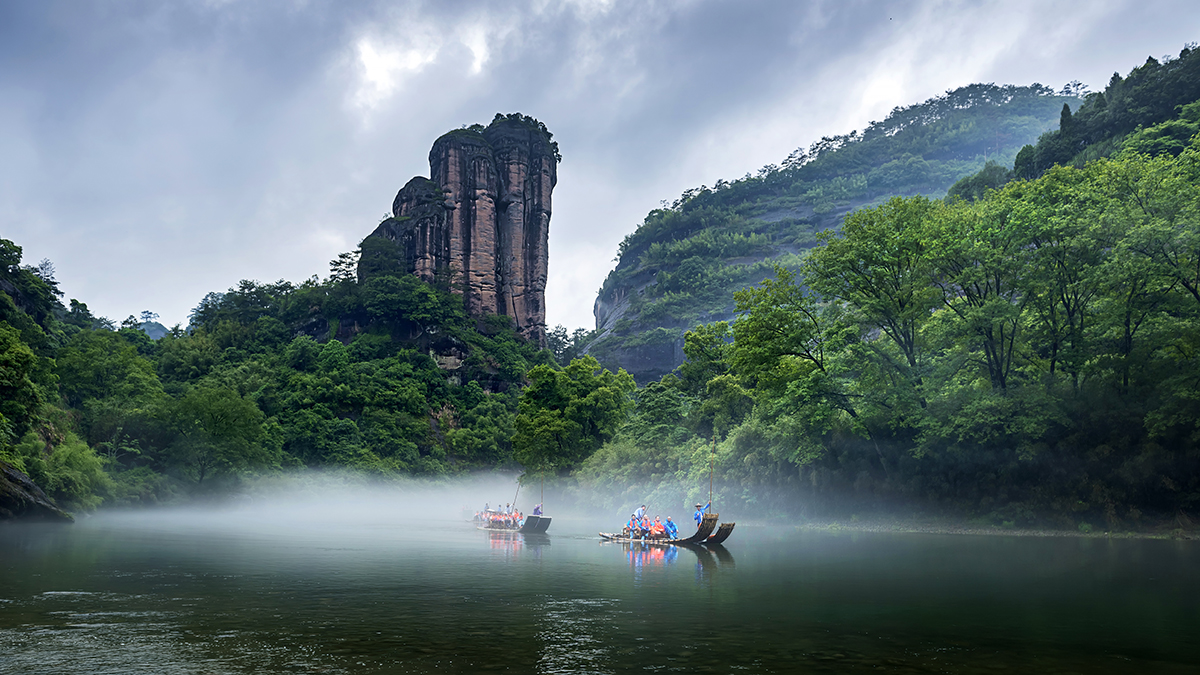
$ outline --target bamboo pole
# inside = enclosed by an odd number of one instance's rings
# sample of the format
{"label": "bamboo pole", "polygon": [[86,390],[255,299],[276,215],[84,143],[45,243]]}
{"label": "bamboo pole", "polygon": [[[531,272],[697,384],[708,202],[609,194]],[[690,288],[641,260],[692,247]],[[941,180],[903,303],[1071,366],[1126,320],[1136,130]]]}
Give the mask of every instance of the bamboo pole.
{"label": "bamboo pole", "polygon": [[715,464],[715,450],[717,437],[715,429],[714,431],[712,449],[710,455],[710,494],[709,503],[711,506],[713,491],[713,475]]}

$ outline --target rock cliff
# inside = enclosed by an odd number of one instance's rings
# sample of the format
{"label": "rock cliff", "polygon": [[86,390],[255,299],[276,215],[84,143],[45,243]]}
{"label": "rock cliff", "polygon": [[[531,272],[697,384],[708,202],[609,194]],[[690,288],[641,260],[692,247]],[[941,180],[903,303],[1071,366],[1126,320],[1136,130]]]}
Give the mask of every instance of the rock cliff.
{"label": "rock cliff", "polygon": [[28,476],[5,462],[0,462],[0,521],[19,519],[73,522],[72,516],[58,507]]}
{"label": "rock cliff", "polygon": [[499,114],[487,128],[478,125],[452,131],[435,140],[429,156],[430,178],[414,177],[399,191],[393,203],[392,215],[364,240],[364,256],[357,268],[360,280],[382,267],[377,257],[368,259],[368,240],[377,237],[396,243],[394,265],[429,282],[446,281],[455,292],[462,293],[470,315],[499,314],[511,316],[522,335],[545,344],[545,290],[548,262],[548,230],[551,213],[551,195],[557,179],[558,147],[545,127],[531,117]]}

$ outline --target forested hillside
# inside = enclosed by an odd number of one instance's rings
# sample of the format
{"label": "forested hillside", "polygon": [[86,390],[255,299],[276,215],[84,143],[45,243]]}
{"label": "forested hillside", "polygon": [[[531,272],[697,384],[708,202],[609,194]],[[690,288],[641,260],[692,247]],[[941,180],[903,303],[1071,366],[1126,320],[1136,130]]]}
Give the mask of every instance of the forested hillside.
{"label": "forested hillside", "polygon": [[716,437],[716,473],[722,507],[822,515],[891,510],[902,504],[976,515],[998,526],[1048,521],[1084,530],[1135,526],[1148,516],[1187,524],[1200,502],[1200,150],[1199,138],[1177,157],[1126,152],[1079,167],[1055,167],[1034,181],[1017,181],[976,201],[899,197],[850,215],[839,232],[828,231],[795,271],[780,267],[764,283],[736,293],[738,319],[696,328],[686,334],[687,364],[638,392],[638,405],[622,433],[587,460],[579,473],[581,483],[617,506],[648,492],[659,502],[682,503],[707,491],[711,440]]}
{"label": "forested hillside", "polygon": [[1040,85],[1024,87],[975,84],[918,104],[893,110],[885,120],[846,135],[827,138],[793,153],[778,166],[766,166],[756,175],[689,190],[669,207],[653,211],[620,246],[617,266],[605,281],[596,301],[596,334],[588,337],[587,351],[608,366],[625,368],[643,382],[658,378],[683,362],[683,331],[698,324],[733,318],[733,292],[767,277],[775,264],[796,268],[800,254],[817,244],[820,231],[837,226],[849,211],[898,195],[942,196],[961,177],[975,173],[988,162],[1010,165],[1019,149],[1056,123],[1063,105],[1079,105],[1077,85],[1057,93]]}
{"label": "forested hillside", "polygon": [[[674,372],[642,388],[628,425],[586,462],[578,474],[582,485],[620,505],[651,492],[651,498],[677,504],[702,495],[713,462],[724,507],[832,516],[915,508],[970,515],[995,525],[1018,526],[1047,522],[1083,530],[1133,527],[1150,522],[1190,528],[1200,504],[1200,138],[1200,78],[1195,51],[1185,48],[1178,60],[1149,61],[1094,95],[1074,114],[1064,105],[1059,128],[1019,152],[1016,171],[997,161],[958,182],[944,200],[920,196],[896,197],[846,214],[840,228],[820,232],[807,256],[779,260],[763,282],[733,292],[736,319],[697,326],[685,334],[686,361]],[[684,218],[687,199],[646,221]],[[1049,166],[1026,163],[1066,148]]]}
{"label": "forested hillside", "polygon": [[[329,278],[267,284],[245,281],[227,292],[209,294],[195,309],[187,331],[177,326],[159,340],[149,338],[156,324],[131,317],[120,326],[91,314],[86,305],[75,300],[63,306],[50,263],[22,266],[20,246],[0,239],[0,440],[0,459],[26,473],[62,505],[75,510],[104,504],[155,504],[233,489],[241,477],[297,468],[346,468],[377,475],[443,475],[475,470],[515,467],[513,440],[519,392],[531,367],[553,363],[551,353],[516,335],[508,316],[468,319],[459,295],[388,268],[360,281],[354,273],[355,255],[346,253],[333,263]],[[567,402],[601,388],[597,377],[615,377],[585,364],[570,372],[592,378],[560,397]],[[602,404],[574,414],[577,420],[607,414]],[[612,432],[603,420],[573,438]],[[550,468],[555,462],[540,463],[534,450],[525,463]]]}

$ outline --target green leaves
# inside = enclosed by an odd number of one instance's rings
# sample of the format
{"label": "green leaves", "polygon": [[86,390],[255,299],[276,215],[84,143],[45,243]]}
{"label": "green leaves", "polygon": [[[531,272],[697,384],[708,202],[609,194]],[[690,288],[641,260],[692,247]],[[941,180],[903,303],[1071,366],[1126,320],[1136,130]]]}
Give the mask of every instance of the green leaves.
{"label": "green leaves", "polygon": [[806,262],[805,279],[817,291],[852,307],[867,325],[882,330],[898,348],[911,372],[907,374],[910,379],[917,380],[924,353],[918,332],[938,299],[930,283],[934,272],[931,267],[932,247],[941,243],[929,240],[926,223],[941,208],[939,204],[919,196],[910,199],[894,198],[876,208],[861,209],[847,217],[840,236],[829,230],[821,236],[825,245],[815,250]]}
{"label": "green leaves", "polygon": [[615,434],[633,403],[631,396],[636,387],[632,377],[622,370],[615,374],[602,368],[593,357],[587,356],[573,361],[561,371],[544,365],[529,370],[530,385],[521,393],[513,440],[516,460],[529,469],[565,471],[575,467]]}
{"label": "green leaves", "polygon": [[264,416],[254,404],[228,389],[215,387],[197,387],[166,406],[169,424],[178,435],[167,451],[173,462],[183,467],[198,485],[215,473],[266,466],[277,459],[262,445]]}
{"label": "green leaves", "polygon": [[40,415],[44,400],[43,391],[36,383],[39,359],[27,345],[21,341],[19,332],[0,321],[0,426],[3,432],[0,436],[0,449],[13,437],[19,437],[27,432]]}

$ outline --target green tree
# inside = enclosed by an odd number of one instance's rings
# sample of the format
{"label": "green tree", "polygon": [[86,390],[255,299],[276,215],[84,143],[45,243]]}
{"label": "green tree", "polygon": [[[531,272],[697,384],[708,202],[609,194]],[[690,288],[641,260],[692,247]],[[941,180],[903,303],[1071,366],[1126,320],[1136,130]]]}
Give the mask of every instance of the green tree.
{"label": "green tree", "polygon": [[1082,370],[1092,353],[1089,337],[1095,306],[1102,294],[1105,274],[1102,267],[1112,246],[1112,236],[1099,217],[1107,198],[1096,188],[1092,166],[1084,171],[1059,167],[1050,170],[1039,180],[1026,186],[1011,188],[994,199],[1010,203],[1013,228],[1027,233],[1028,244],[1022,254],[1024,289],[1031,315],[1033,348],[1045,362],[1051,379],[1060,372],[1067,373],[1076,392]]}
{"label": "green tree", "polygon": [[734,338],[730,359],[736,372],[755,390],[759,416],[775,427],[776,443],[788,448],[782,452],[791,462],[808,463],[825,453],[820,439],[838,427],[869,435],[855,402],[860,398],[854,391],[854,373],[845,357],[849,355],[848,346],[857,341],[857,329],[845,319],[840,306],[833,304],[818,305],[802,288],[793,272],[777,267],[775,279],[766,279],[756,287],[735,293],[737,318],[732,327]]}
{"label": "green tree", "polygon": [[730,371],[729,354],[733,335],[727,322],[721,321],[698,326],[685,333],[683,350],[687,360],[676,369],[680,381],[680,386],[686,391],[694,395],[703,394],[710,379],[726,374]]}
{"label": "green tree", "polygon": [[636,387],[632,377],[622,370],[616,373],[603,369],[593,357],[587,356],[573,361],[561,371],[544,365],[535,367],[528,372],[530,384],[520,395],[514,427],[513,443],[515,459],[528,469],[567,471],[575,467],[616,434],[633,404],[632,395]]}
{"label": "green tree", "polygon": [[845,346],[854,331],[841,318],[838,307],[831,305],[820,306],[803,290],[793,272],[777,266],[775,279],[766,279],[756,287],[736,292],[735,299],[738,316],[732,327],[734,342],[729,357],[738,373],[762,389],[774,389],[783,386],[800,374],[807,378],[819,379],[823,384],[817,386],[835,407],[855,414],[845,388],[839,384],[830,362],[831,354]]}
{"label": "green tree", "polygon": [[0,434],[0,448],[7,440],[4,435],[19,438],[25,434],[39,417],[44,401],[43,389],[35,381],[38,377],[39,359],[21,339],[18,331],[0,321],[0,420],[4,420],[5,434]]}
{"label": "green tree", "polygon": [[215,387],[196,387],[168,405],[166,413],[176,436],[168,451],[170,460],[199,485],[213,475],[269,466],[277,462],[277,457],[263,443],[264,437],[263,428],[264,416],[254,404],[228,389]]}
{"label": "green tree", "polygon": [[949,325],[969,350],[980,354],[993,390],[1004,391],[1008,387],[1022,343],[1019,338],[1024,325],[1024,309],[1029,298],[1022,275],[1025,270],[1023,256],[1029,244],[1028,233],[1019,228],[1010,217],[1012,202],[1002,197],[974,204],[961,203],[949,206],[927,221],[934,284],[940,292],[942,305],[956,316],[958,322]]}
{"label": "green tree", "polygon": [[81,407],[85,400],[115,397],[132,400],[161,395],[161,385],[150,360],[138,354],[137,348],[126,340],[121,334],[109,331],[84,331],[74,335],[57,354],[55,368],[59,378],[61,392],[71,407]]}
{"label": "green tree", "polygon": [[825,244],[811,254],[805,266],[805,280],[825,296],[847,303],[868,327],[879,328],[899,350],[903,360],[898,362],[889,359],[886,352],[877,352],[913,386],[920,386],[924,357],[920,330],[938,299],[930,284],[932,273],[930,252],[924,225],[940,207],[938,203],[922,197],[894,198],[879,207],[862,209],[848,216],[840,234],[828,232],[821,236]]}

